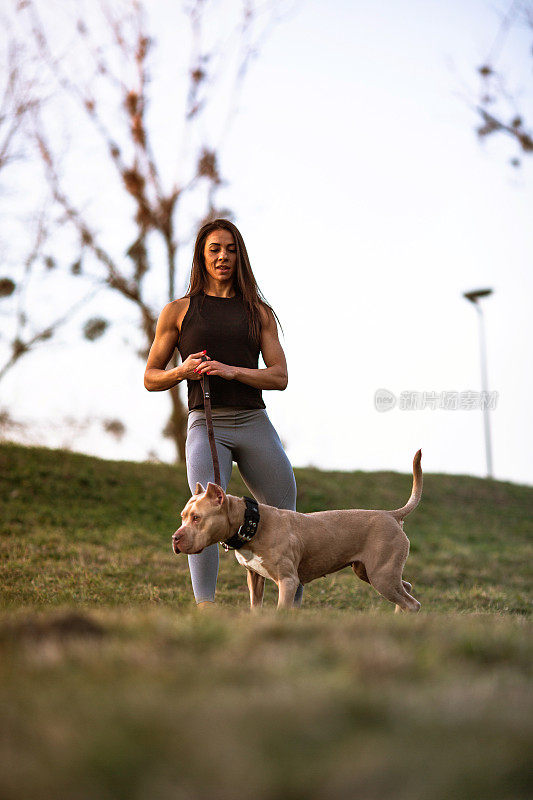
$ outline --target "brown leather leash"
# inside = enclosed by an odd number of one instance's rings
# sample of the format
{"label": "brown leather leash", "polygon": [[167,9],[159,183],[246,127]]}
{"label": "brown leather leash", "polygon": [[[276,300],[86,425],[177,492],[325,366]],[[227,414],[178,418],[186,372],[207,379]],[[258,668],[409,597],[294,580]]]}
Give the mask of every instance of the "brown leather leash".
{"label": "brown leather leash", "polygon": [[[260,519],[258,503],[254,498],[244,496],[245,505],[244,520],[235,534],[220,543],[226,551],[240,549],[250,542],[257,532]],[[220,470],[213,428],[209,382],[208,374],[204,372],[202,376],[202,383],[207,430],[213,463],[214,473],[214,483],[220,486]],[[203,355],[201,361],[208,361],[207,357]]]}
{"label": "brown leather leash", "polygon": [[[220,486],[220,470],[214,435],[211,407],[209,380],[208,376],[205,371],[202,376],[202,384],[204,400],[204,407],[206,419],[206,423],[214,470],[214,483]],[[208,361],[207,356],[202,356],[202,361]]]}

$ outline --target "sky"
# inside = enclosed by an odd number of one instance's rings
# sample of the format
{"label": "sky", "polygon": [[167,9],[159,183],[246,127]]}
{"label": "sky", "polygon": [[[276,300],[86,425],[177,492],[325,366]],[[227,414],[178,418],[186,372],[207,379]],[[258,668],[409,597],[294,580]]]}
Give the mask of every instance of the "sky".
{"label": "sky", "polygon": [[[269,34],[253,64],[227,129],[227,107],[215,108],[207,133],[215,145],[224,129],[221,169],[228,182],[218,200],[233,209],[261,290],[283,323],[280,339],[288,360],[289,383],[285,392],[263,392],[267,410],[293,465],[333,470],[392,470],[409,473],[415,451],[422,447],[424,471],[486,476],[482,411],[475,409],[402,408],[401,397],[481,391],[478,320],[475,308],[461,296],[466,291],[490,286],[494,293],[483,301],[488,361],[488,390],[498,394],[490,414],[494,478],[533,485],[532,369],[533,322],[531,313],[533,164],[526,160],[519,170],[508,164],[517,149],[505,138],[478,141],[473,107],[479,88],[475,70],[493,46],[506,3],[452,0],[308,1],[293,3]],[[69,447],[107,458],[173,460],[173,446],[159,436],[170,404],[165,393],[147,393],[143,386],[144,365],[124,343],[135,321],[134,311],[101,296],[94,307],[114,320],[109,332],[94,344],[73,338],[28,356],[0,385],[1,403],[32,424],[44,445]],[[169,65],[175,57],[171,32],[180,22],[174,3],[165,0],[150,7],[156,43],[152,78],[159,88],[152,109],[160,152],[173,150],[163,99],[176,89]],[[496,59],[526,114],[531,111],[530,32],[516,27],[510,31]],[[79,185],[94,186],[94,199],[108,205],[111,225],[113,198],[88,161],[75,167]],[[130,432],[120,443],[82,420],[96,416],[120,417]],[[387,412],[376,409],[375,396],[380,389],[393,393],[397,404]],[[192,246],[181,253],[180,281],[186,286]],[[76,426],[64,426],[66,417],[81,420]],[[153,298],[157,307],[158,287],[154,277]]]}

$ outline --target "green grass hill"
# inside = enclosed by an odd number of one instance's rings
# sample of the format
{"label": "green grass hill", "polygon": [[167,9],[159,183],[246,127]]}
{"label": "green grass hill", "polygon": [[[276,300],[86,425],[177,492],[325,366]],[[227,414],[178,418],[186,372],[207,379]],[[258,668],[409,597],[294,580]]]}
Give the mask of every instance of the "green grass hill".
{"label": "green grass hill", "polygon": [[[0,485],[2,552],[2,607],[69,605],[81,606],[163,604],[174,608],[191,606],[192,600],[186,557],[173,555],[170,545],[171,535],[179,524],[179,513],[190,495],[184,466],[107,461],[68,452],[5,444],[0,446]],[[425,474],[422,504],[406,519],[405,530],[412,545],[405,572],[424,611],[479,612],[526,614],[531,612],[532,544],[533,488],[471,477]],[[411,491],[412,475],[387,472],[324,472],[314,469],[296,469],[299,512],[341,508],[397,508],[406,502]],[[305,607],[360,610],[393,608],[370,587],[346,570],[310,584],[305,591]],[[244,571],[232,554],[222,554],[217,598],[223,605],[245,608],[249,602]],[[249,492],[235,469],[228,491],[239,496]],[[273,606],[277,589],[268,581],[265,602]]]}

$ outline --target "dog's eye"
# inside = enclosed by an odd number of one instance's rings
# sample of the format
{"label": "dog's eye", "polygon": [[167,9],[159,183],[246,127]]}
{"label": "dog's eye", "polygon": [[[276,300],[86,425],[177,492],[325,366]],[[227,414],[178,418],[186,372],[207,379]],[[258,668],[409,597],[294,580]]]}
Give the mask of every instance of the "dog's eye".
{"label": "dog's eye", "polygon": [[200,517],[198,515],[194,514],[192,517],[192,521],[195,522],[199,521]]}

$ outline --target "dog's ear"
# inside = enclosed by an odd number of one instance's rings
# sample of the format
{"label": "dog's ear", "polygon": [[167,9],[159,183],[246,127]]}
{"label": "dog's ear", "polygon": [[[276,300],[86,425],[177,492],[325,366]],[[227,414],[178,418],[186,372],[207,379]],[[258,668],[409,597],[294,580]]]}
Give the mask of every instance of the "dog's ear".
{"label": "dog's ear", "polygon": [[201,483],[197,482],[195,490],[194,495],[202,494],[206,491],[205,490]]}
{"label": "dog's ear", "polygon": [[216,484],[209,482],[206,491],[206,497],[209,498],[217,504],[222,505],[226,498],[226,496],[222,488]]}

